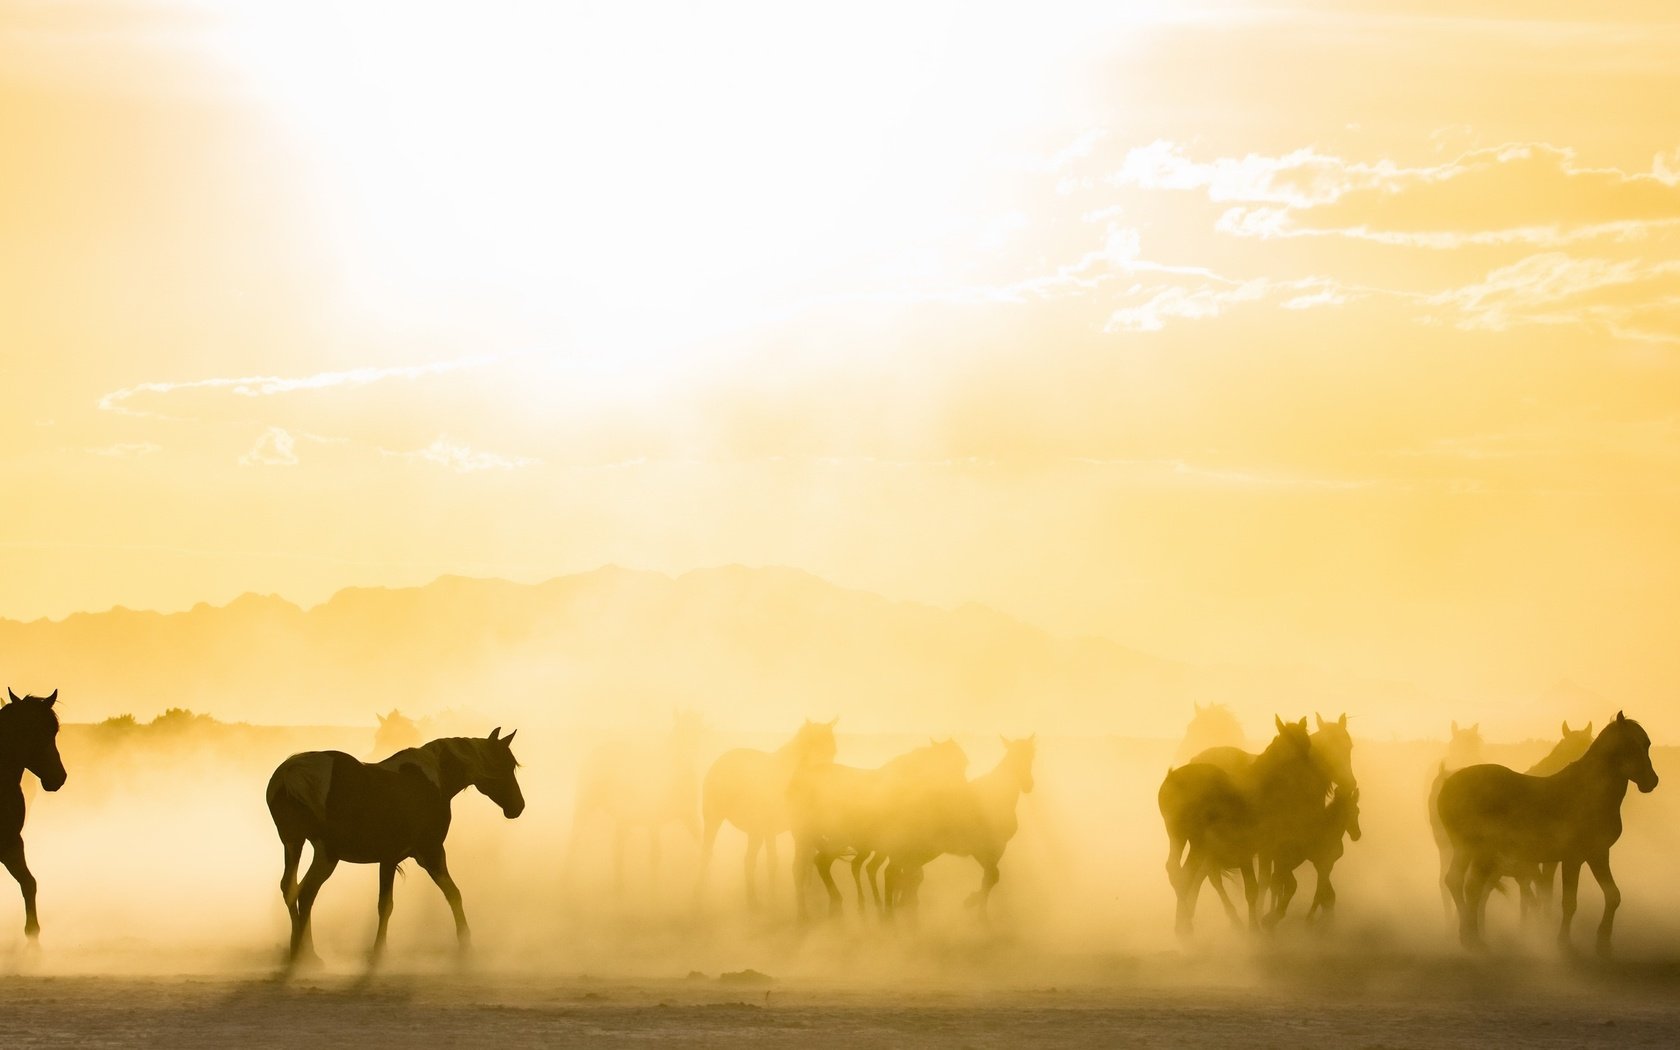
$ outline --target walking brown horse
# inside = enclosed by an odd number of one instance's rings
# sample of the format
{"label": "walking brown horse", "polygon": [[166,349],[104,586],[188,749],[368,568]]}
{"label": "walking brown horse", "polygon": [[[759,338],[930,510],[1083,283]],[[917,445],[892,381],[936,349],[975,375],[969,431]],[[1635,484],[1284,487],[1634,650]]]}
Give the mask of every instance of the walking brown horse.
{"label": "walking brown horse", "polygon": [[[292,923],[288,967],[304,961],[316,962],[309,921],[316,895],[340,861],[379,864],[378,927],[371,957],[376,962],[384,951],[396,872],[400,862],[412,858],[433,878],[452,909],[460,948],[468,948],[470,935],[459,891],[448,870],[444,844],[451,823],[453,798],[470,785],[497,804],[508,819],[519,817],[525,806],[510,745],[516,733],[501,737],[499,726],[486,738],[441,738],[369,765],[339,751],[306,752],[289,757],[280,764],[269,781],[265,797],[285,852],[280,888]],[[314,849],[311,863],[300,884],[295,877],[305,841]]]}
{"label": "walking brown horse", "polygon": [[26,819],[26,806],[21,784],[24,771],[33,772],[47,792],[56,792],[68,779],[55,742],[60,724],[54,710],[58,694],[56,688],[50,695],[19,697],[8,688],[8,702],[0,708],[0,861],[18,882],[25,907],[25,933],[30,942],[38,940],[39,926],[36,903],[37,882],[27,866],[21,832]]}
{"label": "walking brown horse", "polygon": [[1610,870],[1609,850],[1622,833],[1621,807],[1630,781],[1644,794],[1655,789],[1659,779],[1650,762],[1650,737],[1639,724],[1619,712],[1579,760],[1548,776],[1529,776],[1498,765],[1475,765],[1451,774],[1442,788],[1437,807],[1455,852],[1445,880],[1458,911],[1461,942],[1470,949],[1482,949],[1481,914],[1490,880],[1515,866],[1559,862],[1562,869],[1562,912],[1558,941],[1568,951],[1582,863],[1590,868],[1604,895],[1604,912],[1597,931],[1597,952],[1604,957],[1610,953],[1613,922],[1622,897]]}

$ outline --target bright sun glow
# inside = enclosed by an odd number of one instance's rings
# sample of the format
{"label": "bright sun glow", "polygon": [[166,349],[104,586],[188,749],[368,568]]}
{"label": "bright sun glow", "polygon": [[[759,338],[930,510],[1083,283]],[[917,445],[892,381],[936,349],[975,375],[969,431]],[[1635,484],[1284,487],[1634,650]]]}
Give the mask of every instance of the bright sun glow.
{"label": "bright sun glow", "polygon": [[[237,11],[221,39],[224,55],[305,142],[339,243],[358,247],[347,262],[365,302],[388,311],[466,302],[520,318],[573,353],[656,358],[810,294],[813,286],[866,289],[972,241],[975,197],[1006,158],[999,155],[1016,115],[1031,109],[1024,87],[1055,82],[1046,69],[988,63],[1023,27],[998,22],[977,42],[973,21],[958,24],[955,5],[885,6],[883,18],[796,5],[700,6],[652,15],[631,5],[481,5],[448,11],[395,4],[338,6],[252,4]],[[1037,52],[1051,65],[1061,45]]]}

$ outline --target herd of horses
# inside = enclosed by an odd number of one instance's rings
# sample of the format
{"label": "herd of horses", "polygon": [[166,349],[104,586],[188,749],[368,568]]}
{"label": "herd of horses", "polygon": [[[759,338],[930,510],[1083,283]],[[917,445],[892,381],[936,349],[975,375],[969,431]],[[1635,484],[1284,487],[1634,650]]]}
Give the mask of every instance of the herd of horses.
{"label": "herd of horses", "polygon": [[[1572,951],[1571,933],[1581,866],[1587,866],[1601,887],[1605,903],[1595,942],[1599,955],[1610,954],[1614,917],[1622,898],[1609,867],[1609,852],[1622,833],[1621,809],[1629,783],[1648,794],[1659,782],[1650,758],[1651,739],[1643,727],[1620,712],[1601,731],[1571,730],[1565,721],[1559,745],[1526,773],[1479,761],[1480,727],[1453,727],[1448,751],[1431,786],[1426,806],[1441,859],[1441,887],[1466,949],[1484,950],[1483,927],[1487,901],[1503,879],[1516,883],[1525,916],[1548,907],[1553,879],[1561,872],[1560,947]],[[1158,792],[1158,805],[1169,837],[1167,875],[1177,898],[1176,930],[1187,937],[1202,884],[1211,881],[1233,923],[1242,921],[1223,884],[1227,872],[1241,874],[1251,928],[1270,927],[1283,918],[1296,889],[1295,869],[1310,862],[1316,870],[1317,886],[1308,917],[1334,909],[1331,870],[1344,851],[1343,839],[1359,840],[1359,791],[1352,764],[1352,743],[1345,714],[1333,722],[1318,716],[1317,727],[1275,719],[1276,737],[1257,755],[1233,746],[1208,746],[1168,772]]]}
{"label": "herd of horses", "polygon": [[[823,887],[831,914],[843,907],[832,865],[848,859],[859,909],[914,915],[926,865],[945,854],[974,859],[981,881],[967,902],[983,916],[1005,851],[1018,830],[1018,800],[1034,787],[1035,738],[1002,739],[1003,755],[993,769],[971,779],[966,755],[954,740],[932,741],[870,769],[838,763],[834,722],[808,721],[779,749],[733,749],[719,756],[701,779],[691,775],[701,724],[683,715],[651,760],[628,743],[604,746],[582,764],[573,829],[597,813],[616,822],[616,869],[629,831],[679,822],[700,840],[702,891],[717,834],[726,823],[746,834],[744,873],[748,903],[757,903],[757,858],[766,853],[768,891],[775,895],[778,838],[792,833],[792,884],[800,917],[812,913],[815,884]],[[1551,755],[1524,773],[1479,761],[1480,731],[1456,726],[1427,804],[1441,856],[1441,883],[1466,947],[1479,950],[1485,903],[1503,879],[1514,882],[1526,912],[1546,908],[1554,878],[1562,872],[1561,945],[1568,948],[1581,866],[1589,868],[1605,894],[1596,946],[1607,955],[1620,896],[1609,867],[1609,850],[1621,834],[1620,810],[1629,783],[1646,793],[1657,787],[1646,730],[1620,713],[1600,731],[1568,729]],[[1257,755],[1226,743],[1196,749],[1196,724],[1156,795],[1170,844],[1166,870],[1177,901],[1175,928],[1187,936],[1202,885],[1211,882],[1234,924],[1243,922],[1224,885],[1228,872],[1240,874],[1251,928],[1272,927],[1285,916],[1297,888],[1296,869],[1311,863],[1318,878],[1307,918],[1331,914],[1336,901],[1330,875],[1347,841],[1361,836],[1352,741],[1346,717],[1275,723],[1276,736]],[[470,944],[469,926],[445,854],[454,797],[472,786],[515,819],[525,808],[510,732],[403,742],[389,757],[368,763],[341,751],[308,751],[283,760],[267,782],[266,801],[285,854],[280,889],[290,921],[289,965],[314,961],[310,915],[321,887],[341,862],[379,865],[378,925],[372,954],[383,952],[398,866],[412,859],[433,879],[451,907],[461,947]],[[9,689],[0,713],[0,860],[21,885],[29,940],[39,936],[34,880],[23,857],[24,771],[54,792],[67,780],[57,747],[56,695],[19,697]],[[1222,710],[1198,708],[1198,722],[1217,721]],[[298,871],[306,842],[313,856],[300,881]],[[398,722],[381,717],[382,744]]]}

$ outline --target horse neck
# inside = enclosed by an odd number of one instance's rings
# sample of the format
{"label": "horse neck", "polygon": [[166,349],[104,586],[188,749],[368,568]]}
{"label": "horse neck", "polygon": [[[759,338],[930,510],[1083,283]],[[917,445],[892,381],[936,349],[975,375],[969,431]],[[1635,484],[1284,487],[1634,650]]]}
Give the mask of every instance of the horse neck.
{"label": "horse neck", "polygon": [[[10,720],[0,714],[0,782],[21,781],[25,766],[25,759],[17,745],[16,736],[10,724]],[[0,712],[6,710],[0,707]]]}
{"label": "horse neck", "polygon": [[1599,747],[1596,741],[1580,758],[1544,778],[1549,782],[1564,787],[1574,795],[1588,794],[1609,804],[1619,805],[1626,795],[1628,781],[1611,767],[1614,757],[1609,747]]}
{"label": "horse neck", "polygon": [[1014,772],[1009,755],[1005,756],[993,769],[971,781],[975,794],[988,806],[996,806],[1000,811],[1006,809],[1012,812],[1017,804],[1021,792],[1020,779]]}
{"label": "horse neck", "polygon": [[[424,745],[419,749],[430,753],[437,765],[439,781],[439,788],[446,801],[450,801],[471,783],[467,770],[469,762],[461,757],[457,750],[457,746],[452,740],[445,738]],[[444,761],[446,756],[455,758],[454,763]]]}

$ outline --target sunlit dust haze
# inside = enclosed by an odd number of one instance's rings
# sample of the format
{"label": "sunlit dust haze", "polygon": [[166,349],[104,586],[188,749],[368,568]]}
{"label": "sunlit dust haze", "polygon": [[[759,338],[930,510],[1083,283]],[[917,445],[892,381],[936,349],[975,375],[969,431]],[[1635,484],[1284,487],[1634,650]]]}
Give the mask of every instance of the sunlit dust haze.
{"label": "sunlit dust haze", "polygon": [[[1670,3],[1302,2],[721,4],[0,1],[0,686],[57,699],[66,787],[29,794],[27,841],[51,973],[272,970],[289,935],[265,784],[287,754],[332,748],[369,761],[423,740],[513,730],[527,812],[513,821],[471,789],[457,799],[449,853],[484,967],[569,974],[915,980],[941,975],[1052,984],[1181,978],[1158,792],[1193,718],[1217,703],[1253,752],[1285,721],[1348,722],[1364,833],[1339,863],[1333,947],[1456,958],[1425,804],[1456,724],[1479,727],[1482,760],[1528,769],[1572,726],[1638,719],[1664,787],[1625,801],[1618,951],[1669,959],[1680,922],[1669,884],[1680,792],[1680,9]],[[789,837],[748,876],[748,835],[726,821],[705,863],[707,770],[740,747],[777,755],[777,820],[830,819],[823,793],[919,792],[942,804],[982,776],[1017,823],[983,922],[966,902],[986,868],[967,854],[929,862],[916,921],[876,930],[847,856],[835,865],[845,920],[797,933]],[[455,926],[425,869],[403,867],[388,958],[411,973],[452,972]],[[372,943],[376,869],[345,862],[321,892],[314,935],[330,972],[355,972]],[[1245,987],[1256,948],[1204,893],[1192,946]],[[1493,950],[1550,960],[1550,938],[1520,924],[1515,890],[1488,904]],[[794,778],[796,734],[832,723],[834,782]],[[23,961],[11,882],[0,875],[0,969]],[[897,756],[943,747],[963,768],[863,776]],[[1576,937],[1588,943],[1601,898],[1588,875]],[[956,807],[938,833],[965,844],[977,817]],[[1325,943],[1301,924],[1278,927],[1287,953]],[[415,736],[374,739],[395,712]],[[1012,764],[1031,740],[1031,790]]]}

